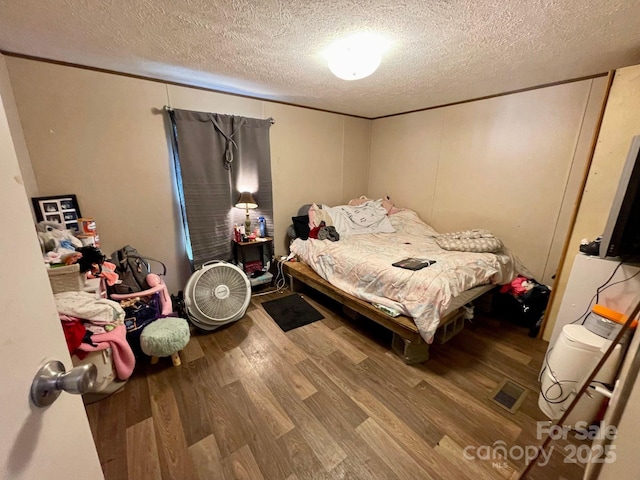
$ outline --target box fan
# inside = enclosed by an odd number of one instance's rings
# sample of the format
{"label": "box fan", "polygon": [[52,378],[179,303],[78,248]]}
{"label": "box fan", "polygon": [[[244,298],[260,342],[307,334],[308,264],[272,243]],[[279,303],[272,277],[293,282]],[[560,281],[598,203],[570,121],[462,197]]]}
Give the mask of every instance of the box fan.
{"label": "box fan", "polygon": [[243,317],[249,304],[251,296],[251,288],[249,279],[241,269],[230,263],[222,261],[211,261],[203,264],[189,279],[185,288],[184,298],[187,317],[192,324],[203,331],[212,331],[224,325],[238,320]]}

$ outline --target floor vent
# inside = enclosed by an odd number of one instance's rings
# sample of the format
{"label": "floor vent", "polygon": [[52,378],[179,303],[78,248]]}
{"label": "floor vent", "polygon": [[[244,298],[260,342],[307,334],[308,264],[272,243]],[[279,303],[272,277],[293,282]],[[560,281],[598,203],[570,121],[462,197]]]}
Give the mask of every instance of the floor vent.
{"label": "floor vent", "polygon": [[527,392],[527,389],[507,379],[504,379],[493,392],[491,396],[491,400],[514,415],[524,400]]}

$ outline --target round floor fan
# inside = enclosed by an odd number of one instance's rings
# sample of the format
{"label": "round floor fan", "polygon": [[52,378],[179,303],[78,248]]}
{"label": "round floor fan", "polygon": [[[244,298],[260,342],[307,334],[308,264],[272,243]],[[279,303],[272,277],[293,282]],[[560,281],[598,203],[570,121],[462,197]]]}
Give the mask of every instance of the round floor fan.
{"label": "round floor fan", "polygon": [[187,317],[197,328],[207,331],[212,331],[226,324],[240,319],[245,313],[251,299],[251,288],[249,279],[241,269],[230,263],[222,261],[213,261],[206,263],[190,277],[185,288],[184,298]]}

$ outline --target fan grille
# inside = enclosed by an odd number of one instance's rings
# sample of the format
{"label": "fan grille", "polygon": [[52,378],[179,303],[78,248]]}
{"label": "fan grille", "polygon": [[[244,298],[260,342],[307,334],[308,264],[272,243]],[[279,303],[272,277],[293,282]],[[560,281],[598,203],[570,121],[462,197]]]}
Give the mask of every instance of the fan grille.
{"label": "fan grille", "polygon": [[224,321],[235,316],[243,309],[247,294],[247,285],[245,277],[235,268],[221,267],[208,269],[197,279],[193,289],[193,295],[195,306],[204,316],[213,320]]}

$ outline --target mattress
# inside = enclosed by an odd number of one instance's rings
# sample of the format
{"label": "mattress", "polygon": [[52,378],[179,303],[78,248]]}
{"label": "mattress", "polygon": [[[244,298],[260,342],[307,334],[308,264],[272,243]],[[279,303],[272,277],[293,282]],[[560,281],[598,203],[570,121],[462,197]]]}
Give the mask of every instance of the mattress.
{"label": "mattress", "polygon": [[496,285],[488,284],[486,285],[478,286],[471,289],[463,292],[459,295],[452,298],[450,303],[447,309],[443,312],[442,317],[453,311],[469,303],[483,294],[493,289]]}
{"label": "mattress", "polygon": [[[438,232],[421,220],[415,212],[406,209],[388,217],[396,232],[353,235],[342,236],[338,242],[313,239],[304,240],[296,239],[291,245],[291,251],[297,255],[325,280],[347,293],[370,303],[378,303],[397,310],[413,319],[422,337],[430,344],[441,317],[454,308],[453,300],[457,297],[455,306],[468,303],[463,294],[478,286],[509,283],[516,276],[515,259],[506,249],[496,254],[447,251],[439,247],[434,240]],[[392,264],[406,258],[417,258],[435,260],[434,265],[415,271],[392,266]],[[477,297],[477,292],[468,292],[469,298]]]}

